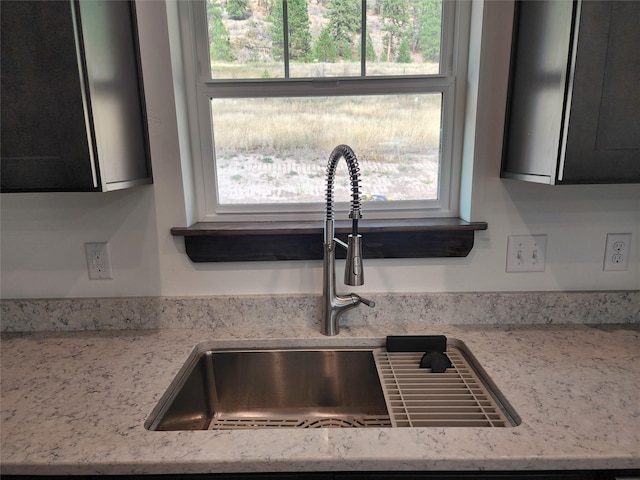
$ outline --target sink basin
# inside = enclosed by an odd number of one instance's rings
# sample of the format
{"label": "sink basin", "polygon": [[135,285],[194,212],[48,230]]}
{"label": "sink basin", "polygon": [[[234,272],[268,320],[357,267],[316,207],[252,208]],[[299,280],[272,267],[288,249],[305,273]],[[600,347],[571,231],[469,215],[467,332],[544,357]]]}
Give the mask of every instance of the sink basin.
{"label": "sink basin", "polygon": [[452,339],[445,351],[453,365],[443,373],[432,372],[430,368],[420,368],[422,352],[389,352],[384,348],[235,349],[212,349],[204,343],[196,348],[146,421],[145,427],[150,430],[205,430],[288,427],[505,427],[518,425],[519,419],[506,400],[480,367],[462,342]]}
{"label": "sink basin", "polygon": [[147,428],[154,430],[202,430],[218,428],[265,427],[288,426],[292,427],[337,426],[391,426],[373,355],[371,350],[309,350],[217,351],[210,350],[199,354],[168,394],[148,423]]}

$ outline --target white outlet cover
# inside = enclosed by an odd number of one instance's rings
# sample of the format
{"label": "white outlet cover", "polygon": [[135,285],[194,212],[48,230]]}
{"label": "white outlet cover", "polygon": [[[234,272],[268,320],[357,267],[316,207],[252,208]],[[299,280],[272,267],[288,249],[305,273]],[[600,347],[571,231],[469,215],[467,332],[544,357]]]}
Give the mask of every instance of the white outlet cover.
{"label": "white outlet cover", "polygon": [[541,272],[545,271],[547,242],[547,234],[542,235],[521,235],[508,237],[507,251],[506,272],[510,273],[519,272]]}
{"label": "white outlet cover", "polygon": [[85,254],[86,256],[89,279],[93,280],[100,279],[112,279],[113,277],[109,248],[108,242],[98,242],[96,243],[85,243]]}
{"label": "white outlet cover", "polygon": [[619,234],[609,233],[606,240],[603,270],[606,271],[626,271],[628,268],[632,237],[631,233],[625,233]]}

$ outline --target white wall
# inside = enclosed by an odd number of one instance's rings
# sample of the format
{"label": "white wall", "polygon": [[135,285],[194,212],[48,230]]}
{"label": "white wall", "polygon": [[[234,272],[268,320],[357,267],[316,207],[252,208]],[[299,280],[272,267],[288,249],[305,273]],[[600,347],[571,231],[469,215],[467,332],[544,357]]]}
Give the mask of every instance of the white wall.
{"label": "white wall", "polygon": [[[1,195],[1,298],[18,298],[108,296],[171,296],[229,294],[320,293],[320,261],[225,264],[192,264],[184,253],[183,239],[170,236],[169,228],[187,224],[181,167],[181,161],[166,24],[165,2],[138,2],[146,94],[155,185],[104,194],[87,193],[5,194]],[[470,68],[470,100],[478,99],[474,136],[467,137],[467,155],[473,156],[470,212],[471,219],[487,221],[490,229],[476,234],[476,245],[467,259],[379,260],[365,262],[367,282],[360,290],[371,292],[509,291],[528,290],[607,290],[640,288],[640,185],[549,187],[499,179],[499,172],[507,76],[512,5],[505,2],[489,2],[484,7],[480,68]],[[547,269],[542,273],[505,274],[506,236],[530,233],[548,234]],[[608,232],[632,232],[631,267],[625,272],[602,272],[605,239]],[[107,240],[110,244],[114,275],[112,280],[88,280],[83,243]],[[482,12],[475,3],[474,15]]]}

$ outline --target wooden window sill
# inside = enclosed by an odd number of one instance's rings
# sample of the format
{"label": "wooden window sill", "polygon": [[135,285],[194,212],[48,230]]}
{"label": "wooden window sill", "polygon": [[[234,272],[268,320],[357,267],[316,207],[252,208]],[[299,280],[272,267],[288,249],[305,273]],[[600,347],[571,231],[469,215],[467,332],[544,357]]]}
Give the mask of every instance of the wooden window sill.
{"label": "wooden window sill", "polygon": [[[193,262],[220,262],[298,260],[318,260],[323,258],[323,222],[249,222],[245,223],[197,223],[190,227],[175,227],[171,229],[172,236],[184,236],[186,253]],[[387,220],[369,220],[359,225],[359,231],[363,236],[363,258],[422,258],[465,257],[473,248],[475,230],[487,230],[487,222],[468,222],[455,218],[435,218],[433,219]],[[350,221],[335,221],[336,236],[345,239],[350,230]],[[344,258],[346,252],[341,247],[335,250],[337,258]]]}

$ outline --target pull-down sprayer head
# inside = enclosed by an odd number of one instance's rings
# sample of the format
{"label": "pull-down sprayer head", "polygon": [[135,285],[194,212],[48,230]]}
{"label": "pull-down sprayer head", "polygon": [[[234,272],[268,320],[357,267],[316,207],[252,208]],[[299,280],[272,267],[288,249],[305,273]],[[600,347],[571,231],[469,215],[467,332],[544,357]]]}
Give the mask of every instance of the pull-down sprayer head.
{"label": "pull-down sprayer head", "polygon": [[361,249],[362,251],[362,236],[358,234],[355,236],[351,233],[348,237],[347,252],[344,279],[345,285],[356,286],[360,286],[364,284],[364,280],[362,258]]}

